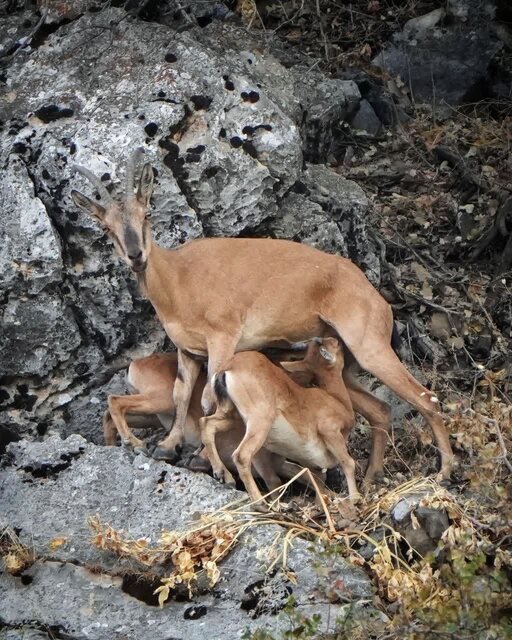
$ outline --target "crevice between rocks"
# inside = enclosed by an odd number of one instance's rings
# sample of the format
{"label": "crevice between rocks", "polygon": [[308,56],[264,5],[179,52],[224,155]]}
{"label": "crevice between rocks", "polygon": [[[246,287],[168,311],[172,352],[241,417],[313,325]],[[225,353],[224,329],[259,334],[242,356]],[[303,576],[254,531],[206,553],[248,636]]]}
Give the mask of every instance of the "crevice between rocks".
{"label": "crevice between rocks", "polygon": [[44,623],[33,620],[28,620],[15,624],[10,624],[0,617],[0,630],[22,630],[24,633],[29,630],[33,630],[42,632],[46,634],[48,640],[84,640],[84,636],[78,636],[70,634],[66,629],[66,628],[60,625],[48,625]]}

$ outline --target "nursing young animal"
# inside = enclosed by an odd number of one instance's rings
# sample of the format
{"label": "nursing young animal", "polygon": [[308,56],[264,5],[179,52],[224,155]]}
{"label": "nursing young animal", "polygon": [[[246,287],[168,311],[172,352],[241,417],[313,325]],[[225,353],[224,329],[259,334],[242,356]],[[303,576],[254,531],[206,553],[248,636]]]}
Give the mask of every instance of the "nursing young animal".
{"label": "nursing young animal", "polygon": [[[127,383],[131,395],[110,395],[103,419],[105,445],[116,446],[118,434],[124,446],[128,445],[138,452],[147,453],[144,442],[134,435],[130,428],[155,428],[159,421],[166,429],[171,427],[175,409],[172,394],[178,371],[177,353],[158,353],[132,361],[128,368]],[[244,423],[235,407],[223,413],[223,429],[214,439],[217,454],[224,469],[230,470],[222,480],[234,485],[231,473],[237,471],[232,455],[244,437],[246,431]],[[300,470],[292,463],[262,447],[254,456],[251,462],[257,475],[264,481],[269,491],[273,491],[282,484],[281,478],[291,479]],[[201,446],[200,421],[203,415],[200,400],[206,382],[206,375],[201,371],[194,387],[185,425],[184,443],[196,449]],[[315,362],[311,360],[310,351],[315,348],[311,345],[303,360],[295,362],[287,361],[283,365],[291,370],[289,374],[296,382],[315,383]],[[209,471],[211,467],[205,448],[199,455],[193,457],[187,468],[199,471]],[[296,357],[296,352],[292,354],[281,354],[281,357],[292,355]]]}
{"label": "nursing young animal", "polygon": [[[337,339],[330,337],[310,344],[303,362],[281,362],[281,369],[260,353],[252,351],[235,354],[225,370],[214,375],[213,382],[217,403],[217,412],[212,416],[201,418],[201,434],[214,474],[219,480],[230,481],[231,476],[218,454],[216,444],[221,434],[229,433],[232,429],[232,416],[235,408],[245,424],[245,434],[232,456],[240,477],[252,501],[263,505],[263,497],[256,484],[251,471],[254,457],[260,453],[263,447],[269,451],[313,470],[328,469],[340,464],[347,480],[349,496],[353,501],[359,497],[355,479],[355,462],[349,454],[346,443],[354,422],[354,415],[348,392],[341,380],[343,365],[343,348]],[[312,374],[317,387],[305,388],[295,383],[283,369],[293,372],[305,371]]]}
{"label": "nursing young animal", "polygon": [[[154,428],[159,421],[166,429],[171,429],[175,410],[172,395],[178,372],[178,359],[176,353],[157,353],[150,356],[132,361],[128,369],[127,384],[131,395],[109,395],[108,400],[108,408],[103,415],[103,426],[105,445],[116,446],[118,434],[124,445],[128,445],[136,451],[147,453],[145,443],[134,435],[130,428]],[[184,430],[184,443],[194,448],[202,446],[199,422],[203,415],[201,407],[201,396],[207,381],[204,373],[200,372],[193,391]],[[254,458],[252,463],[257,473],[264,481],[270,492],[282,484],[277,472],[282,473],[286,477],[292,477],[297,471],[287,467],[269,451],[262,449]],[[237,412],[232,412],[229,431],[219,434],[216,443],[222,463],[232,471],[236,470],[231,456],[244,437],[245,429],[244,425]],[[211,468],[204,448],[202,454],[193,458],[192,470],[206,471]]]}
{"label": "nursing young animal", "polygon": [[[448,479],[453,455],[442,417],[437,410],[437,398],[411,375],[397,357],[390,345],[393,323],[391,308],[362,273],[350,260],[325,253],[308,246],[284,240],[243,238],[212,238],[193,241],[176,250],[165,249],[153,243],[148,214],[153,185],[153,172],[150,164],[145,164],[134,194],[135,167],[140,150],[136,150],[127,167],[126,194],[122,202],[114,201],[100,180],[83,167],[75,168],[94,184],[103,200],[102,204],[76,191],[71,191],[75,204],[98,219],[112,240],[119,255],[137,275],[141,288],[153,305],[165,330],[178,349],[179,376],[174,387],[176,418],[172,431],[159,445],[153,455],[161,459],[174,459],[176,446],[181,444],[190,397],[200,369],[197,357],[208,358],[208,380],[227,366],[236,351],[260,350],[265,345],[282,341],[291,343],[334,334],[341,339],[361,367],[372,373],[402,398],[417,408],[433,429],[441,457],[441,476]],[[206,385],[203,397],[203,409],[210,414],[214,403],[211,385]],[[377,459],[371,474],[382,469],[383,459]],[[373,437],[378,439],[380,431],[376,429]]]}

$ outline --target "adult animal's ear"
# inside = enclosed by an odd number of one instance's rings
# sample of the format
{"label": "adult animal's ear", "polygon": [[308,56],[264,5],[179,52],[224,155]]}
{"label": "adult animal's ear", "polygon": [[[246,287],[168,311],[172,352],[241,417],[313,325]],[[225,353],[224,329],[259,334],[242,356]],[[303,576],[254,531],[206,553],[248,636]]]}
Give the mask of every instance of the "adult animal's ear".
{"label": "adult animal's ear", "polygon": [[71,190],[71,196],[76,206],[85,211],[102,222],[103,222],[105,215],[106,209],[102,206],[76,190]]}
{"label": "adult animal's ear", "polygon": [[151,197],[153,190],[154,175],[153,170],[150,164],[146,163],[144,166],[141,174],[137,191],[137,200],[146,207],[148,208]]}

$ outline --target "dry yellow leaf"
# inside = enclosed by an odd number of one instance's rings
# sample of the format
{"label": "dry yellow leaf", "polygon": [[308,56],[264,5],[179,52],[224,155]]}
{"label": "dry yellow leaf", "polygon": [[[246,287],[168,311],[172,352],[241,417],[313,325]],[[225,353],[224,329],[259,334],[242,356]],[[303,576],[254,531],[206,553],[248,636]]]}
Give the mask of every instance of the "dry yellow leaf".
{"label": "dry yellow leaf", "polygon": [[63,537],[55,537],[50,541],[49,546],[50,550],[54,550],[62,546],[67,543],[67,538]]}

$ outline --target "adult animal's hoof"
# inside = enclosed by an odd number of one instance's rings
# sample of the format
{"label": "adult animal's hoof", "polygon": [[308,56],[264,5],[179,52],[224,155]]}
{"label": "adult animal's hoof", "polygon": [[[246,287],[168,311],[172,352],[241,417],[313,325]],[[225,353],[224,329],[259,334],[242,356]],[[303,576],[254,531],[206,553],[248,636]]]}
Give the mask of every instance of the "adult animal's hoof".
{"label": "adult animal's hoof", "polygon": [[251,510],[265,514],[270,513],[271,511],[270,506],[263,500],[261,500],[253,504],[249,505],[250,510]]}
{"label": "adult animal's hoof", "polygon": [[152,457],[156,460],[165,461],[174,464],[179,458],[178,452],[174,449],[167,449],[161,446],[157,446],[152,453]]}
{"label": "adult animal's hoof", "polygon": [[382,486],[386,484],[386,477],[382,471],[380,471],[365,475],[363,483],[363,488],[366,490],[370,489],[375,486],[377,487]]}
{"label": "adult animal's hoof", "polygon": [[363,501],[363,496],[359,493],[354,493],[349,496],[349,497],[351,504],[356,505],[360,505]]}

